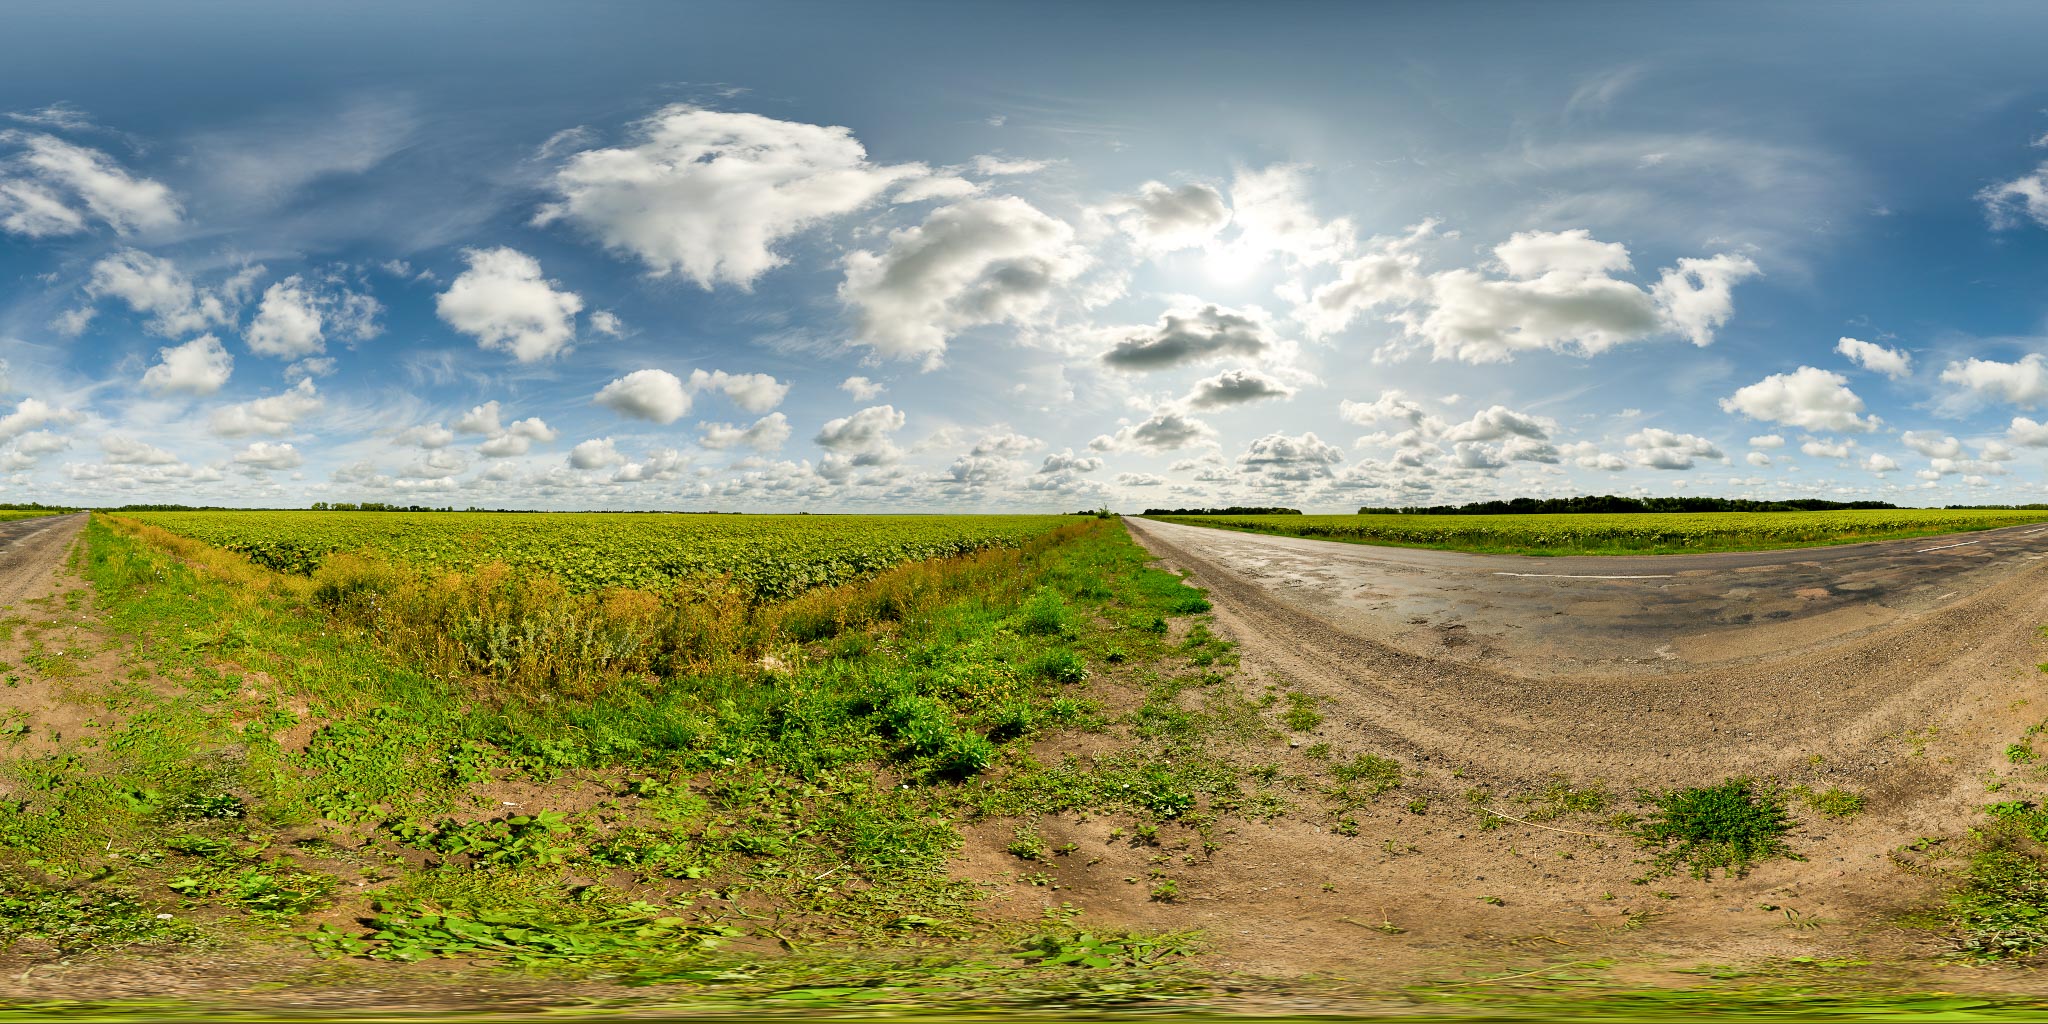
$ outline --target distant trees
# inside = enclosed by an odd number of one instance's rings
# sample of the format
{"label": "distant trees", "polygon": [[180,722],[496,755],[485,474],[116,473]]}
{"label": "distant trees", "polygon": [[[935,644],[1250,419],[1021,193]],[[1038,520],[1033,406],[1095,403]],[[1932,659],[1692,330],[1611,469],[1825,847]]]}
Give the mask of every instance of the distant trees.
{"label": "distant trees", "polygon": [[1302,515],[1302,511],[1292,508],[1272,507],[1232,506],[1224,508],[1146,509],[1143,514],[1148,516],[1163,515],[1203,516],[1208,515]]}

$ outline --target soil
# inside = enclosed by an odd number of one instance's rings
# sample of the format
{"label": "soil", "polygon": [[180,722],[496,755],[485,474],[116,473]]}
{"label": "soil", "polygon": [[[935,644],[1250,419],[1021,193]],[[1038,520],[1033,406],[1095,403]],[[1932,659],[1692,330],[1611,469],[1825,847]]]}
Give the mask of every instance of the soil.
{"label": "soil", "polygon": [[[2026,778],[2001,752],[2048,712],[2042,626],[2048,619],[2048,533],[2036,528],[1790,552],[1544,559],[1379,548],[1126,520],[1134,538],[1211,595],[1218,632],[1237,642],[1247,680],[1321,697],[1327,721],[1286,748],[1258,753],[1310,772],[1296,745],[1329,742],[1338,761],[1363,751],[1398,758],[1409,770],[1405,785],[1358,814],[1355,837],[1305,815],[1240,828],[1205,855],[1190,834],[1170,835],[1158,849],[1109,838],[1113,822],[1072,818],[1039,825],[1049,845],[1077,842],[1076,854],[1028,864],[1005,852],[1009,829],[992,826],[971,835],[962,874],[997,880],[1000,903],[1021,919],[1068,902],[1104,926],[1207,930],[1221,965],[1251,973],[1348,978],[1380,985],[1452,981],[1524,967],[1613,960],[1603,977],[1667,985],[1697,984],[1701,965],[1835,963],[1864,980],[1964,991],[2048,990],[2032,973],[1946,966],[1943,939],[1904,920],[1938,902],[1941,882],[1903,847],[1925,836],[1958,841],[1992,799],[2040,798],[2021,783],[1989,797],[1990,777]],[[1845,823],[1803,810],[1793,845],[1805,861],[1772,860],[1743,878],[1648,877],[1641,848],[1594,817],[1485,829],[1466,792],[1530,793],[1558,778],[1624,793],[1714,783],[1737,774],[1864,794],[1869,807]],[[1170,874],[1181,891],[1170,901],[1149,898],[1148,870]]]}

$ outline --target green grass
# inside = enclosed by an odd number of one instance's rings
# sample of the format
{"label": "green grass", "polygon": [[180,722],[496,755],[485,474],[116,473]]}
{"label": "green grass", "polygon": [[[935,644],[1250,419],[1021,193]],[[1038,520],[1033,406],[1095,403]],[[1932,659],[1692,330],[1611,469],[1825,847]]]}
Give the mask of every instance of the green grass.
{"label": "green grass", "polygon": [[1670,791],[1650,798],[1654,809],[1635,827],[1638,840],[1652,851],[1653,871],[1668,874],[1683,866],[1696,878],[1707,879],[1716,871],[1739,877],[1759,862],[1774,858],[1802,859],[1785,840],[1796,825],[1787,808],[1784,793],[1746,778],[1734,778],[1713,786]]}

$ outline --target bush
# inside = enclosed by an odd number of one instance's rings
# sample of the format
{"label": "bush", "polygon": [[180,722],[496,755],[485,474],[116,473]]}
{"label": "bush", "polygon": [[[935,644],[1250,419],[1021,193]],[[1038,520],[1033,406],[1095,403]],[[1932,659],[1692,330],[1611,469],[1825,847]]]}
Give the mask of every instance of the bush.
{"label": "bush", "polygon": [[1795,824],[1788,811],[1784,794],[1745,778],[1733,778],[1715,786],[1671,791],[1653,798],[1656,809],[1638,828],[1637,836],[1644,845],[1658,850],[1652,863],[1666,873],[1685,863],[1696,878],[1706,879],[1716,869],[1740,878],[1757,862],[1774,857],[1801,859],[1784,840]]}

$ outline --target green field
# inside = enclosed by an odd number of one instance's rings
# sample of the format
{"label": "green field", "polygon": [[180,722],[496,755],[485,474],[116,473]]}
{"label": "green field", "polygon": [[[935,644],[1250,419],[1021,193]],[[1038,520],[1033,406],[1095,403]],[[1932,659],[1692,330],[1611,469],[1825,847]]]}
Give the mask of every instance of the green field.
{"label": "green field", "polygon": [[1817,546],[1988,529],[2048,521],[2048,511],[1899,509],[1810,512],[1753,512],[1603,514],[1158,516],[1161,521],[1261,533],[1360,543],[1530,555],[1691,553]]}
{"label": "green field", "polygon": [[309,574],[335,552],[370,553],[419,570],[468,572],[493,563],[550,575],[578,593],[616,587],[661,591],[683,582],[726,578],[758,598],[785,598],[816,586],[845,583],[901,563],[1016,545],[1073,519],[1059,516],[843,516],[628,513],[414,513],[280,511],[127,512],[126,517],[242,554],[263,566],[287,573]]}

